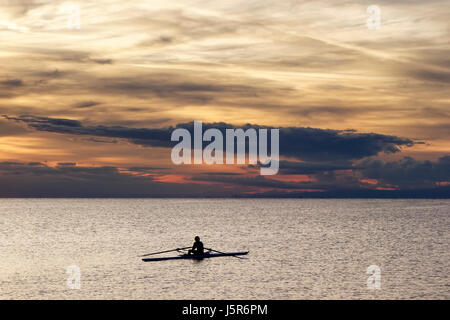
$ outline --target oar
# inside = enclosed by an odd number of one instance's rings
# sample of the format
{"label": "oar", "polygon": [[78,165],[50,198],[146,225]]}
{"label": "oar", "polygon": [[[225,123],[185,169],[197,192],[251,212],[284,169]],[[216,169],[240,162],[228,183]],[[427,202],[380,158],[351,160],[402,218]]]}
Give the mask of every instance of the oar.
{"label": "oar", "polygon": [[[229,254],[224,252],[219,251],[209,248],[205,248],[205,249],[219,253],[224,254]],[[230,255],[230,256],[240,259],[248,259],[246,258],[240,257],[235,255]]]}
{"label": "oar", "polygon": [[152,255],[160,254],[170,252],[181,250],[184,250],[192,247],[185,247],[183,248],[178,248],[170,250],[163,251],[151,253],[139,256],[140,257],[142,257]]}

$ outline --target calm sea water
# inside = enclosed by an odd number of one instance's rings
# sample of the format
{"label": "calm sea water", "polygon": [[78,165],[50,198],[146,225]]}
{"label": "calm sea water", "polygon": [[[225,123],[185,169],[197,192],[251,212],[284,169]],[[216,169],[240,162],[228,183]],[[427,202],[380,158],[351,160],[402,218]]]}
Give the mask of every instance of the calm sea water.
{"label": "calm sea water", "polygon": [[[262,299],[409,299],[450,299],[449,267],[450,261],[450,200],[408,200],[236,199],[59,199],[0,199],[0,298],[7,299]],[[144,263],[137,256],[145,253],[191,245],[194,235],[200,235],[205,245],[222,251],[250,250],[249,260],[241,260],[231,257],[194,261],[184,260]],[[366,271],[371,264],[381,268],[381,289],[369,291],[366,281],[369,276]],[[67,266],[78,265],[81,272],[81,288],[77,290],[67,288]]]}

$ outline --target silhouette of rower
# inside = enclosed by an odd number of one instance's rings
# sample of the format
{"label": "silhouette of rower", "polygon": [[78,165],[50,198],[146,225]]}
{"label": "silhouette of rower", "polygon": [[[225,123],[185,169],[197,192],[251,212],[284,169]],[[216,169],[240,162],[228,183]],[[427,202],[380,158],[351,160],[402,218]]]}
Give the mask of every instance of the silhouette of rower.
{"label": "silhouette of rower", "polygon": [[204,253],[204,248],[203,244],[200,240],[200,238],[201,237],[197,236],[195,237],[195,241],[193,245],[191,250],[188,251],[188,254],[191,255],[203,255]]}

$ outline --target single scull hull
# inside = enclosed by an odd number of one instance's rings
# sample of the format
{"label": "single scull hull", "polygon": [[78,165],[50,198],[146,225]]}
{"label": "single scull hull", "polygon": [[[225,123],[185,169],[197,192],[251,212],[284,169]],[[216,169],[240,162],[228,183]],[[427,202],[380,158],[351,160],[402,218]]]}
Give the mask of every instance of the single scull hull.
{"label": "single scull hull", "polygon": [[219,253],[206,253],[202,255],[190,255],[184,254],[179,256],[171,257],[149,258],[145,258],[141,260],[145,262],[160,261],[172,260],[185,259],[190,259],[201,260],[205,258],[225,257],[226,256],[236,256],[247,255],[248,251],[246,252],[241,252]]}

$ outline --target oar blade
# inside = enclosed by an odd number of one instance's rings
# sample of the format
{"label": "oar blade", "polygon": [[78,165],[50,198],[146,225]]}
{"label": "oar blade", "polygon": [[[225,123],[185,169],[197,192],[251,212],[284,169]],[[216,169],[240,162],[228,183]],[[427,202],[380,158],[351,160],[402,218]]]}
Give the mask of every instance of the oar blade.
{"label": "oar blade", "polygon": [[143,257],[153,255],[165,253],[176,251],[183,250],[190,248],[191,247],[186,247],[182,248],[179,248],[168,250],[158,252],[150,253],[139,256],[137,257]]}
{"label": "oar blade", "polygon": [[[227,253],[212,249],[213,248],[205,248],[205,249],[219,253],[223,254],[227,254]],[[234,257],[240,259],[249,259],[247,258],[242,257],[235,255],[231,255],[229,256]]]}

